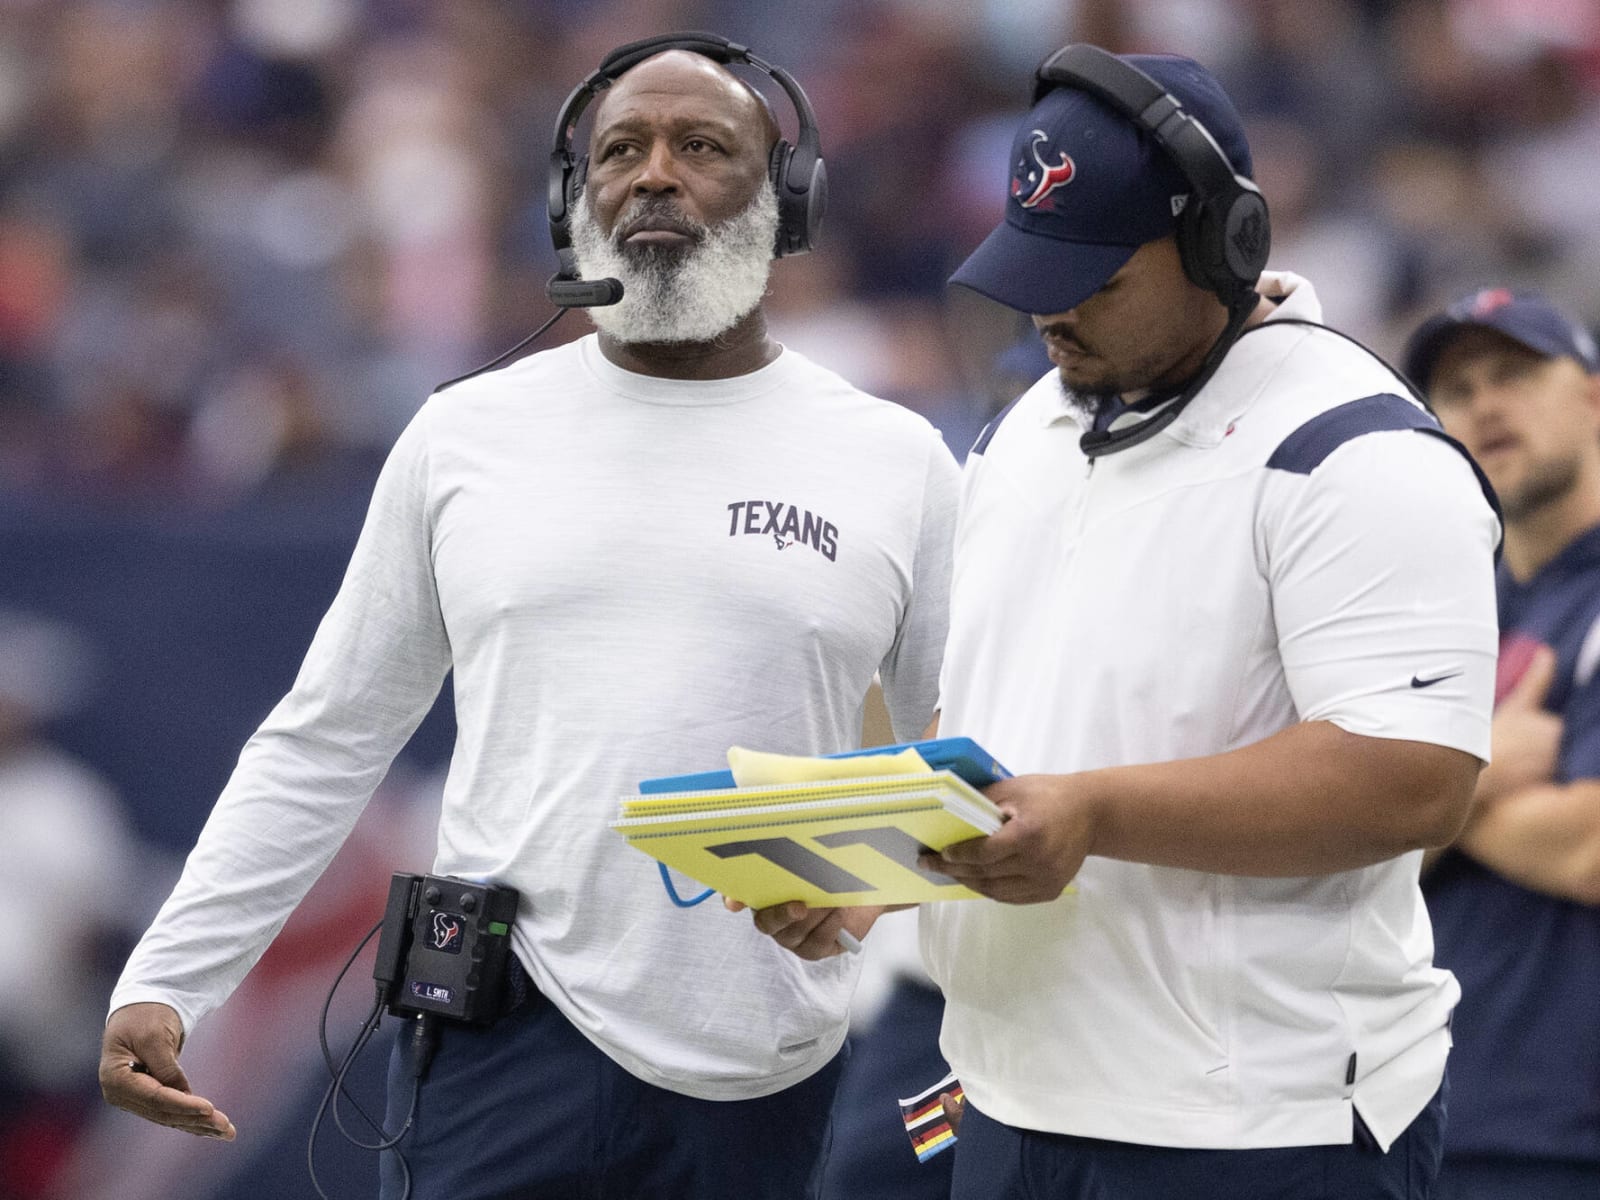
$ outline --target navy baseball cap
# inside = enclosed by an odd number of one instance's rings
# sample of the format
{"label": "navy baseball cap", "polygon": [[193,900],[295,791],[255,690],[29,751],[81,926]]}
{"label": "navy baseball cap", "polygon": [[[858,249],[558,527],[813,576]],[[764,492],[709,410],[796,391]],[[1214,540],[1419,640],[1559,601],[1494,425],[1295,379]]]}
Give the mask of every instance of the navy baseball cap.
{"label": "navy baseball cap", "polygon": [[[1073,308],[1100,289],[1143,244],[1174,233],[1177,217],[1193,188],[1174,160],[1134,120],[1088,92],[1056,86],[1035,104],[1018,130],[1012,149],[1010,189],[1004,219],[953,275],[951,282],[974,290],[1009,307],[1032,314],[1053,314]],[[1197,62],[1181,56],[1132,54],[1117,56],[1159,83],[1213,136],[1237,174],[1250,178],[1254,166],[1238,112],[1214,76]]]}
{"label": "navy baseball cap", "polygon": [[1410,378],[1426,391],[1436,363],[1450,341],[1463,328],[1477,327],[1495,330],[1547,358],[1570,357],[1578,361],[1589,374],[1600,373],[1600,353],[1593,335],[1538,293],[1490,287],[1466,296],[1424,322],[1409,339],[1403,354],[1404,371]]}

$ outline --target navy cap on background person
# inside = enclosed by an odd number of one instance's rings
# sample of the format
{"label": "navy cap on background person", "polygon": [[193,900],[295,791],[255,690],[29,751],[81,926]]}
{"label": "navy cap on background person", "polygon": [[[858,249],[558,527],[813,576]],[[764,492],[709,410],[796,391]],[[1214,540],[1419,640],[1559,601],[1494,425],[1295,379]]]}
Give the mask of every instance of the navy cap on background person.
{"label": "navy cap on background person", "polygon": [[[1081,304],[1117,272],[1142,244],[1170,235],[1192,188],[1172,157],[1125,115],[1086,91],[1059,86],[1045,94],[1023,120],[1012,147],[1010,192],[1003,220],[950,279],[1018,311],[1036,314],[1061,313]],[[1181,56],[1132,54],[1116,56],[1161,84],[1213,136],[1237,174],[1250,178],[1254,168],[1239,113],[1213,75],[1197,62]]]}
{"label": "navy cap on background person", "polygon": [[1405,374],[1425,392],[1430,386],[1430,378],[1441,354],[1455,335],[1465,328],[1490,328],[1547,358],[1572,357],[1591,374],[1600,373],[1600,351],[1592,334],[1538,293],[1489,287],[1464,297],[1422,323],[1409,340],[1401,357]]}

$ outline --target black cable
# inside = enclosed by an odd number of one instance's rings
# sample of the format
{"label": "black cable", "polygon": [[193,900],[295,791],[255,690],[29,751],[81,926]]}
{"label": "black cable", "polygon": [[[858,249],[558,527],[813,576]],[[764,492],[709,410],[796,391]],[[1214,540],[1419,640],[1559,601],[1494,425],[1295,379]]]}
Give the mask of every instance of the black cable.
{"label": "black cable", "polygon": [[[323,1200],[331,1200],[320,1186],[314,1163],[315,1142],[330,1102],[343,1087],[343,1080],[358,1051],[366,1044],[382,1019],[382,1002],[376,1004],[364,1022],[360,1033],[324,1093],[313,1120],[307,1146],[307,1169],[316,1193]],[[400,1167],[404,1183],[400,1200],[409,1200],[413,1178],[404,1156],[392,1146],[408,1131],[415,1111],[420,1084],[420,1076],[414,1089],[405,1127],[397,1137],[380,1148],[392,1148]],[[370,1144],[359,1142],[352,1138],[338,1121],[337,1107],[335,1104],[335,1117],[341,1133],[354,1144],[369,1149],[375,1148]],[[383,1133],[382,1126],[376,1126],[379,1133]]]}
{"label": "black cable", "polygon": [[441,383],[434,388],[435,393],[495,368],[529,345],[549,329],[570,310],[566,307],[559,307],[557,312],[535,331],[492,360],[470,371]]}
{"label": "black cable", "polygon": [[1173,423],[1211,378],[1231,348],[1246,331],[1244,327],[1260,298],[1252,288],[1229,311],[1229,317],[1224,329],[1209,349],[1197,373],[1185,383],[1178,395],[1137,424],[1118,430],[1088,430],[1079,437],[1080,450],[1090,459],[1132,447],[1150,439]]}
{"label": "black cable", "polygon": [[[327,1036],[327,1018],[337,988],[365,946],[383,927],[381,919],[363,938],[345,962],[324,1000],[318,1025],[319,1043],[330,1078],[312,1123],[307,1145],[307,1169],[316,1193],[323,1200],[331,1200],[320,1186],[314,1163],[314,1152],[316,1139],[331,1102],[336,1126],[348,1142],[360,1148],[380,1152],[388,1149],[395,1154],[404,1179],[401,1200],[409,1200],[413,1177],[404,1156],[395,1146],[412,1127],[419,1099],[421,1080],[432,1054],[433,1028],[431,1020],[420,1019],[414,1033],[418,1049],[411,1100],[400,1133],[387,1138],[383,1126],[366,1113],[344,1085],[345,1077],[360,1051],[368,1043],[380,1024],[386,999],[384,986],[379,983],[373,1007],[341,1063],[335,1064]],[[342,1123],[337,1098],[341,1093],[368,1125],[383,1139],[376,1143],[367,1143],[353,1137]]]}
{"label": "black cable", "polygon": [[[409,1130],[414,1119],[420,1087],[420,1073],[416,1073],[416,1083],[403,1125],[399,1132],[376,1143],[367,1143],[358,1139],[345,1128],[340,1115],[337,1094],[343,1090],[343,1080],[358,1054],[375,1032],[381,1019],[381,1008],[375,1007],[328,1090],[327,1098],[331,1099],[331,1105],[336,1127],[349,1143],[361,1149],[377,1152],[393,1148]],[[385,1131],[380,1127],[376,1130],[382,1139]]]}
{"label": "black cable", "polygon": [[[327,1037],[327,1021],[333,998],[340,983],[363,949],[380,930],[383,923],[381,918],[357,945],[337,975],[325,999],[320,1016],[318,1030],[321,1050],[330,1078],[337,1078],[338,1072]],[[349,1092],[345,1091],[344,1096],[372,1129],[382,1135],[384,1127],[369,1116]],[[381,1005],[384,1001],[381,985],[377,1003]]]}

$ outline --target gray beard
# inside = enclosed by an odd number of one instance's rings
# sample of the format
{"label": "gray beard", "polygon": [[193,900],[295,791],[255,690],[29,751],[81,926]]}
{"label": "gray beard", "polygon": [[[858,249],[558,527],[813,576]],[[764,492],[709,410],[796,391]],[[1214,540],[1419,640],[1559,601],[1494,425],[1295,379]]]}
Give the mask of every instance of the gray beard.
{"label": "gray beard", "polygon": [[[622,343],[676,343],[709,341],[730,329],[758,305],[766,291],[778,226],[778,205],[775,189],[768,179],[743,211],[715,226],[699,224],[673,208],[673,218],[691,227],[699,240],[686,250],[650,245],[637,248],[624,247],[599,229],[583,192],[572,209],[571,228],[573,247],[582,279],[616,278],[623,284],[624,296],[618,304],[586,310],[595,327]],[[664,198],[638,197],[619,212],[612,227],[619,230],[653,205],[672,205]]]}

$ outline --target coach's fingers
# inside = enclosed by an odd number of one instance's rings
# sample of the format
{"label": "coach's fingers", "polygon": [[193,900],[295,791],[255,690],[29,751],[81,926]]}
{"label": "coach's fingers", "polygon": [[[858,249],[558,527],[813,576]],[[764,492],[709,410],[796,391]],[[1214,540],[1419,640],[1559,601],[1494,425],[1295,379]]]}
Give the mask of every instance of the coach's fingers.
{"label": "coach's fingers", "polygon": [[808,928],[827,911],[819,909],[816,915],[804,902],[793,901],[756,910],[753,915],[754,923],[760,932],[775,938],[790,932],[797,925],[804,925]]}
{"label": "coach's fingers", "polygon": [[793,939],[792,943],[777,939],[799,957],[811,961],[816,961],[849,952],[846,948],[846,943],[841,937],[841,931],[859,950],[860,942],[845,929],[845,917],[849,910],[836,908],[812,910],[823,918],[809,927],[804,934]]}
{"label": "coach's fingers", "polygon": [[1005,863],[992,865],[942,864],[936,856],[921,856],[918,864],[926,870],[933,870],[947,875],[955,881],[988,898],[1007,903],[1022,904],[1046,902],[1058,898],[1070,881],[1062,882],[1056,872],[1029,870],[1021,859],[1012,859]]}
{"label": "coach's fingers", "polygon": [[946,1092],[941,1092],[939,1099],[951,1127],[952,1133],[959,1136],[960,1126],[964,1113],[964,1096],[959,1096]]}
{"label": "coach's fingers", "polygon": [[[803,958],[814,961],[844,952],[847,944],[840,936],[840,931],[845,928],[845,914],[852,910],[824,907],[813,909],[798,900],[755,911],[754,917],[755,927],[782,947]],[[870,928],[870,918],[864,926]]]}
{"label": "coach's fingers", "polygon": [[971,889],[988,898],[1004,903],[1021,905],[1047,902],[1058,898],[1062,893],[1062,887],[1035,876],[1009,875],[982,879],[967,884]]}
{"label": "coach's fingers", "polygon": [[131,1060],[125,1060],[122,1064],[102,1064],[100,1075],[102,1092],[109,1103],[145,1120],[200,1136],[233,1140],[237,1131],[229,1118],[206,1099],[161,1083]]}
{"label": "coach's fingers", "polygon": [[176,1056],[184,1035],[177,1014],[167,1005],[146,1003],[126,1006],[113,1013],[103,1035],[99,1080],[106,1101],[141,1118],[196,1134],[232,1140],[237,1132],[229,1119],[203,1097],[195,1096]]}
{"label": "coach's fingers", "polygon": [[1027,862],[1018,846],[994,843],[999,834],[991,834],[987,837],[972,838],[971,842],[958,842],[938,851],[928,851],[917,856],[917,866],[965,883],[972,878],[988,878],[997,875],[1016,875],[1027,870]]}
{"label": "coach's fingers", "polygon": [[1003,826],[999,832],[986,836],[969,839],[946,846],[933,857],[950,864],[972,864],[976,865],[996,863],[1016,852],[1012,839],[1005,836],[1006,831]]}
{"label": "coach's fingers", "polygon": [[793,949],[834,911],[827,908],[812,909],[802,901],[792,901],[754,911],[754,922],[757,929],[786,948]]}

